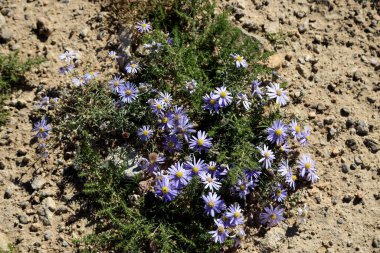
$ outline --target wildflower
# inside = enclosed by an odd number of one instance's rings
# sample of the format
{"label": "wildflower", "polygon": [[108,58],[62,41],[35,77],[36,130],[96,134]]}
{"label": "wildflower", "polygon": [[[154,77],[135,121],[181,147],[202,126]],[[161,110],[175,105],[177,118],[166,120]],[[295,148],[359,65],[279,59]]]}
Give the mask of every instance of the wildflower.
{"label": "wildflower", "polygon": [[165,92],[161,92],[158,94],[161,100],[165,106],[169,106],[170,105],[172,100],[172,96],[169,93]]}
{"label": "wildflower", "polygon": [[251,170],[245,169],[247,170],[244,170],[245,175],[247,179],[251,180],[255,179],[253,180],[257,180],[261,174],[262,172],[258,170]]}
{"label": "wildflower", "polygon": [[185,169],[189,170],[193,176],[203,174],[207,168],[207,166],[203,160],[201,159],[198,160],[198,162],[194,156],[193,161],[189,161],[185,163],[184,168],[185,166]]}
{"label": "wildflower", "polygon": [[227,90],[225,86],[220,87],[216,88],[216,92],[215,90],[212,96],[212,99],[214,99],[218,101],[220,107],[225,107],[231,103],[232,101],[232,97],[230,92],[228,91]]}
{"label": "wildflower", "polygon": [[152,152],[151,154],[150,152],[148,159],[149,157],[149,166],[147,168],[147,172],[150,174],[152,174],[159,171],[159,165],[163,164],[165,161],[165,156],[161,156],[161,155],[154,152]]}
{"label": "wildflower", "polygon": [[281,184],[278,184],[274,189],[274,191],[272,193],[272,197],[275,201],[279,202],[283,202],[287,196],[287,192],[286,189],[283,188]]}
{"label": "wildflower", "polygon": [[48,157],[49,154],[47,149],[46,144],[42,143],[39,143],[37,147],[37,152],[40,157],[44,158]]}
{"label": "wildflower", "polygon": [[148,83],[140,83],[139,82],[138,87],[141,92],[145,92],[149,91],[152,87],[152,85]]}
{"label": "wildflower", "polygon": [[289,153],[291,151],[291,147],[289,143],[286,141],[280,145],[279,150],[282,152]]}
{"label": "wildflower", "polygon": [[156,99],[154,99],[150,105],[150,106],[152,110],[155,114],[159,114],[163,113],[164,109],[165,109],[165,105],[164,105],[163,101]]}
{"label": "wildflower", "polygon": [[180,141],[176,135],[168,135],[164,137],[166,138],[165,139],[164,144],[165,148],[169,153],[173,153],[182,149],[182,141]]}
{"label": "wildflower", "polygon": [[145,158],[140,158],[139,160],[138,158],[137,165],[141,170],[144,170],[148,168],[149,164],[149,160]]}
{"label": "wildflower", "polygon": [[243,216],[241,208],[239,204],[235,203],[235,204],[230,206],[227,210],[226,215],[230,220],[231,225],[235,226],[240,225],[244,223]]}
{"label": "wildflower", "polygon": [[212,138],[207,138],[207,133],[203,131],[198,131],[197,133],[197,137],[193,136],[192,137],[190,143],[190,148],[195,151],[198,151],[200,154],[202,150],[203,150],[207,152],[211,147],[212,145],[211,140],[212,142]]}
{"label": "wildflower", "polygon": [[294,173],[293,175],[293,171],[291,169],[288,174],[287,174],[285,178],[285,182],[289,185],[290,188],[294,190],[295,188],[295,183],[298,178],[297,177]]}
{"label": "wildflower", "polygon": [[220,107],[218,102],[217,99],[212,98],[213,95],[211,94],[205,94],[207,95],[203,96],[203,100],[205,104],[202,108],[205,110],[209,110],[212,114],[214,111],[218,113]]}
{"label": "wildflower", "polygon": [[156,196],[161,196],[165,202],[169,202],[171,201],[177,196],[178,192],[175,188],[173,184],[171,184],[168,177],[167,176],[163,176],[162,179],[157,181],[157,185],[155,187],[155,192]]}
{"label": "wildflower", "polygon": [[193,79],[190,81],[186,81],[186,83],[185,81],[186,85],[185,87],[187,91],[189,91],[190,94],[194,92],[196,87],[197,87],[197,82]]}
{"label": "wildflower", "polygon": [[300,159],[298,162],[299,167],[300,171],[300,176],[303,177],[311,171],[315,170],[315,162],[311,159],[310,155],[308,155],[302,154]]}
{"label": "wildflower", "polygon": [[69,62],[73,61],[76,57],[76,53],[74,51],[70,50],[71,51],[66,51],[62,54],[59,56],[60,60],[65,60],[63,61]]}
{"label": "wildflower", "polygon": [[269,207],[265,207],[264,210],[266,211],[260,214],[261,223],[263,224],[267,224],[270,226],[274,226],[282,222],[284,219],[283,215],[284,209],[278,206],[274,208],[273,207],[271,204]]}
{"label": "wildflower", "polygon": [[226,216],[226,212],[224,213],[223,213],[221,218],[217,219],[219,220],[217,221],[221,223],[224,224],[225,227],[229,227],[231,226],[230,219]]}
{"label": "wildflower", "polygon": [[310,132],[310,128],[306,127],[305,127],[303,131],[301,132],[299,141],[301,145],[302,146],[306,146],[308,143],[310,139],[311,134]]}
{"label": "wildflower", "polygon": [[204,206],[206,214],[211,215],[211,217],[215,217],[215,213],[219,213],[226,208],[226,207],[223,200],[220,200],[220,197],[215,193],[209,192],[207,196],[203,195],[202,198],[205,204],[205,206]]}
{"label": "wildflower", "polygon": [[300,138],[301,138],[302,134],[301,131],[301,127],[296,120],[293,119],[290,124],[290,128],[289,130],[291,134],[294,138],[296,140]]}
{"label": "wildflower", "polygon": [[205,186],[205,189],[208,189],[212,191],[212,192],[215,191],[219,190],[220,186],[221,188],[221,184],[222,183],[218,182],[217,178],[212,176],[211,174],[207,173],[202,173],[198,175],[200,177],[202,182]]}
{"label": "wildflower", "polygon": [[228,171],[230,170],[229,166],[225,164],[221,164],[218,168],[216,174],[214,174],[218,177],[224,176],[227,175]]}
{"label": "wildflower", "polygon": [[84,77],[83,77],[86,83],[87,82],[91,80],[94,79],[99,76],[99,73],[95,71],[93,71],[85,73]]}
{"label": "wildflower", "polygon": [[119,95],[121,99],[122,102],[126,103],[130,103],[137,99],[137,95],[139,92],[139,91],[136,86],[132,83],[130,82],[126,82],[125,85],[119,88]]}
{"label": "wildflower", "polygon": [[83,86],[86,82],[84,78],[82,77],[74,77],[72,80],[73,84],[77,87],[79,87]]}
{"label": "wildflower", "polygon": [[148,23],[147,24],[146,20],[141,20],[143,21],[137,22],[137,26],[136,28],[140,33],[149,32],[152,30],[152,26]]}
{"label": "wildflower", "polygon": [[269,169],[271,166],[272,161],[276,158],[275,157],[272,151],[264,144],[263,148],[258,147],[258,151],[259,150],[262,157],[259,161],[260,162],[264,163],[262,164],[265,169]]}
{"label": "wildflower", "polygon": [[173,128],[173,115],[169,112],[165,114],[163,113],[160,114],[160,122],[159,127],[161,127],[163,129],[168,130]]}
{"label": "wildflower", "polygon": [[37,132],[35,136],[38,138],[42,138],[44,139],[48,137],[48,131],[52,130],[51,129],[47,122],[46,118],[45,118],[43,119],[42,119],[35,124],[34,125],[33,131],[35,131]]}
{"label": "wildflower", "polygon": [[289,166],[289,162],[286,158],[286,160],[281,161],[278,171],[282,177],[286,177],[286,176],[290,174],[288,173],[292,170],[291,169]]}
{"label": "wildflower", "polygon": [[126,72],[130,74],[135,74],[142,68],[140,68],[138,63],[132,62],[130,62],[130,64],[129,62],[125,68]]}
{"label": "wildflower", "polygon": [[194,125],[193,124],[187,116],[185,116],[180,119],[176,128],[176,132],[184,138],[186,142],[188,142],[192,133],[197,132],[193,129]]}
{"label": "wildflower", "polygon": [[170,167],[168,170],[169,178],[174,186],[178,188],[181,188],[187,185],[189,180],[189,178],[188,171],[184,169],[182,164],[179,162],[177,162],[177,163],[171,166]]}
{"label": "wildflower", "polygon": [[230,55],[234,58],[237,69],[238,68],[242,67],[245,68],[248,66],[246,61],[243,56],[236,54],[232,54]]}
{"label": "wildflower", "polygon": [[141,126],[143,127],[139,128],[137,133],[139,137],[142,141],[146,141],[150,139],[152,137],[153,133],[153,132],[150,127],[151,126]]}
{"label": "wildflower", "polygon": [[303,210],[302,208],[298,208],[297,211],[297,223],[301,224],[305,224],[306,223],[309,209],[310,208],[306,205],[308,204],[304,204]]}
{"label": "wildflower", "polygon": [[206,164],[207,172],[210,173],[211,175],[215,175],[217,172],[219,167],[216,162],[212,161],[211,160],[207,166]]}
{"label": "wildflower", "polygon": [[276,103],[282,106],[286,105],[288,100],[289,100],[286,94],[286,91],[283,90],[278,83],[271,83],[271,84],[267,89],[268,92],[267,93],[270,99],[276,99]]}
{"label": "wildflower", "polygon": [[109,82],[110,87],[113,92],[119,92],[119,90],[123,87],[125,83],[124,78],[123,80],[120,76],[116,76],[110,81]]}
{"label": "wildflower", "polygon": [[39,105],[39,108],[44,110],[48,110],[50,101],[50,98],[47,96],[46,96],[42,98]]}
{"label": "wildflower", "polygon": [[287,137],[287,127],[281,120],[277,120],[272,123],[271,127],[267,128],[267,133],[268,135],[267,139],[272,143],[276,143],[277,145],[281,144],[285,142]]}
{"label": "wildflower", "polygon": [[251,88],[252,86],[252,97],[254,97],[255,93],[261,100],[263,95],[264,95],[260,88],[261,82],[257,80],[254,80],[252,83]]}
{"label": "wildflower", "polygon": [[246,235],[243,229],[244,228],[239,227],[237,229],[236,227],[234,231],[235,233],[235,238],[234,247],[238,247],[241,246],[242,243],[241,243],[245,236]]}
{"label": "wildflower", "polygon": [[179,106],[175,105],[173,108],[173,118],[175,123],[178,124],[179,124],[179,121],[184,117],[186,117],[186,110],[182,107],[184,106]]}
{"label": "wildflower", "polygon": [[75,67],[73,64],[68,64],[70,65],[64,66],[59,68],[59,73],[62,74],[67,74],[73,71]]}
{"label": "wildflower", "polygon": [[212,237],[216,244],[218,242],[221,244],[225,241],[228,236],[229,236],[228,231],[222,222],[218,221],[219,220],[214,220],[215,223],[217,227],[218,228],[214,231],[209,231],[208,233],[212,235]]}
{"label": "wildflower", "polygon": [[243,105],[244,109],[248,111],[250,108],[252,104],[248,99],[247,95],[243,93],[239,93],[238,95],[237,102],[238,107],[239,105]]}
{"label": "wildflower", "polygon": [[118,56],[116,52],[114,51],[110,51],[109,53],[109,57],[114,60],[115,60],[119,58],[121,57],[119,56]]}
{"label": "wildflower", "polygon": [[239,179],[238,178],[237,183],[235,186],[235,190],[238,194],[238,195],[241,199],[245,199],[248,194],[250,193],[249,189],[252,185],[252,182],[241,179]]}

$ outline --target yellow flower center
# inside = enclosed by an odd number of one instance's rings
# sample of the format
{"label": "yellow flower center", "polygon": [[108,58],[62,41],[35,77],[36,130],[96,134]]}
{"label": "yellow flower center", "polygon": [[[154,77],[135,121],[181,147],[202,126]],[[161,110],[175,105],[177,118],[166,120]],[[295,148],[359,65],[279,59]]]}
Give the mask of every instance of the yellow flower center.
{"label": "yellow flower center", "polygon": [[226,216],[222,216],[222,218],[223,222],[227,222],[228,221],[228,217]]}
{"label": "yellow flower center", "polygon": [[236,61],[238,62],[242,62],[243,61],[243,57],[239,55],[236,57]]}
{"label": "yellow flower center", "polygon": [[131,95],[132,93],[132,91],[130,90],[126,90],[126,95]]}
{"label": "yellow flower center", "polygon": [[270,217],[270,219],[275,220],[276,220],[277,216],[276,214],[271,214]]}
{"label": "yellow flower center", "polygon": [[174,142],[170,141],[169,141],[168,145],[171,149],[172,148],[175,146]]}
{"label": "yellow flower center", "polygon": [[115,81],[114,84],[114,86],[117,86],[115,87],[119,86],[119,81]]}
{"label": "yellow flower center", "polygon": [[162,108],[161,104],[157,104],[156,107],[156,108],[160,110],[161,108],[162,110]]}
{"label": "yellow flower center", "polygon": [[175,115],[174,118],[177,122],[180,118],[180,116],[179,115]]}
{"label": "yellow flower center", "polygon": [[41,133],[45,131],[43,127],[40,127],[39,130],[40,134]]}
{"label": "yellow flower center", "polygon": [[176,172],[176,177],[181,178],[183,177],[183,173],[181,171],[177,171],[179,172]]}
{"label": "yellow flower center", "polygon": [[141,27],[145,29],[147,26],[146,22],[145,24],[144,22],[141,26],[143,26]]}
{"label": "yellow flower center", "polygon": [[297,176],[296,175],[292,175],[292,180],[295,181],[297,180]]}
{"label": "yellow flower center", "polygon": [[280,190],[282,189],[277,189],[276,191],[276,195],[279,196],[281,196],[282,191]]}
{"label": "yellow flower center", "polygon": [[281,129],[277,129],[275,132],[275,135],[280,136],[282,135],[283,131]]}
{"label": "yellow flower center", "polygon": [[215,166],[210,166],[209,169],[211,171],[215,171],[216,167],[215,169]]}
{"label": "yellow flower center", "polygon": [[305,167],[308,171],[311,167],[311,165],[308,161],[305,165]]}
{"label": "yellow flower center", "polygon": [[247,187],[243,184],[241,185],[240,186],[240,190],[245,190],[246,188]]}
{"label": "yellow flower center", "polygon": [[198,139],[197,142],[198,145],[200,146],[204,144],[204,140],[202,139]]}
{"label": "yellow flower center", "polygon": [[224,227],[220,226],[218,226],[218,233],[222,234],[222,233],[226,232],[225,231]]}
{"label": "yellow flower center", "polygon": [[306,140],[310,141],[310,136],[306,136],[306,138],[305,136]]}
{"label": "yellow flower center", "polygon": [[300,133],[301,131],[301,127],[298,125],[296,125],[295,130],[296,133]]}
{"label": "yellow flower center", "polygon": [[264,155],[265,158],[269,158],[270,157],[270,153],[269,152],[265,152]]}
{"label": "yellow flower center", "polygon": [[209,201],[208,204],[208,206],[212,208],[215,207],[215,202],[213,201]]}
{"label": "yellow flower center", "polygon": [[220,93],[220,97],[225,98],[227,95],[228,94],[224,91],[221,91]]}
{"label": "yellow flower center", "polygon": [[214,180],[210,177],[207,178],[208,183],[212,183],[213,181]]}
{"label": "yellow flower center", "polygon": [[192,168],[192,170],[194,173],[198,173],[199,171],[199,167],[195,166]]}
{"label": "yellow flower center", "polygon": [[164,122],[162,123],[167,123],[168,122],[168,118],[166,117],[164,117],[162,121]]}
{"label": "yellow flower center", "polygon": [[163,194],[167,194],[169,192],[169,188],[167,186],[163,186],[165,187],[161,187],[163,188],[161,189]]}
{"label": "yellow flower center", "polygon": [[216,100],[215,99],[211,99],[210,102],[211,105],[215,105],[216,104]]}
{"label": "yellow flower center", "polygon": [[136,68],[136,64],[132,63],[134,64],[131,64],[132,69],[133,68]]}
{"label": "yellow flower center", "polygon": [[149,132],[148,130],[144,130],[143,133],[143,135],[148,136]]}
{"label": "yellow flower center", "polygon": [[167,97],[163,100],[167,103],[169,102],[169,99]]}
{"label": "yellow flower center", "polygon": [[235,211],[234,213],[234,217],[239,218],[241,214],[239,213],[241,212]]}
{"label": "yellow flower center", "polygon": [[277,91],[276,89],[276,93],[279,97],[280,96],[282,95],[282,91],[278,89]]}

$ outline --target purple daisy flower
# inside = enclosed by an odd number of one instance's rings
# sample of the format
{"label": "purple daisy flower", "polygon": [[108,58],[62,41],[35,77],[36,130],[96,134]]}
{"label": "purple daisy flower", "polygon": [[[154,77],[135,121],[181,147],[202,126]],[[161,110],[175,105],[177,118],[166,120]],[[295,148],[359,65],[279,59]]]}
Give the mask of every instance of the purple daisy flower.
{"label": "purple daisy flower", "polygon": [[311,134],[310,132],[310,128],[308,127],[304,127],[304,129],[301,133],[299,140],[299,142],[303,147],[307,145],[310,139]]}
{"label": "purple daisy flower", "polygon": [[183,145],[182,141],[178,139],[179,138],[175,135],[167,135],[165,136],[165,140],[164,142],[165,150],[169,152],[169,153],[173,153],[182,149],[182,145]]}
{"label": "purple daisy flower", "polygon": [[298,140],[302,135],[301,131],[301,127],[296,120],[293,119],[290,124],[289,130],[291,134],[294,138],[296,140]]}
{"label": "purple daisy flower", "polygon": [[150,126],[142,126],[142,127],[138,129],[137,133],[139,137],[142,141],[146,141],[150,139],[152,137],[153,133],[153,131],[152,131]]}
{"label": "purple daisy flower", "polygon": [[149,160],[145,158],[141,157],[143,158],[138,159],[137,164],[138,167],[142,170],[146,170],[148,168],[149,164]]}
{"label": "purple daisy flower", "polygon": [[165,106],[169,106],[170,105],[172,100],[172,96],[169,93],[165,92],[159,92],[159,94],[158,94],[160,99],[163,103]]}
{"label": "purple daisy flower", "polygon": [[267,132],[268,136],[267,139],[272,143],[276,143],[277,145],[281,144],[285,142],[287,138],[287,127],[281,120],[277,120],[272,123],[271,127],[267,128]]}
{"label": "purple daisy flower", "polygon": [[160,115],[160,118],[159,123],[160,121],[159,127],[162,129],[169,130],[173,128],[174,127],[173,122],[174,124],[173,115],[169,112],[165,113],[161,113]]}
{"label": "purple daisy flower", "polygon": [[196,87],[197,87],[197,83],[194,79],[190,81],[185,81],[186,85],[185,86],[186,89],[190,94],[194,92]]}
{"label": "purple daisy flower", "polygon": [[207,174],[208,173],[212,175],[216,175],[217,172],[219,167],[216,162],[212,161],[210,161],[209,164],[206,165],[207,170]]}
{"label": "purple daisy flower", "polygon": [[108,54],[111,59],[115,60],[119,58],[120,58],[120,55],[119,57],[115,51],[110,51],[109,54]]}
{"label": "purple daisy flower", "polygon": [[221,186],[221,182],[219,182],[217,178],[212,176],[211,174],[207,173],[200,173],[199,176],[202,182],[205,186],[205,189],[208,189],[212,191],[212,192],[217,191],[219,190]]}
{"label": "purple daisy flower", "polygon": [[137,100],[137,95],[139,92],[139,91],[136,86],[132,83],[130,82],[126,82],[125,85],[119,88],[119,92],[118,92],[122,102],[125,103],[132,103],[136,98]]}
{"label": "purple daisy flower", "polygon": [[231,226],[230,219],[226,216],[226,212],[224,213],[223,213],[221,218],[218,219],[218,222],[224,224],[225,227],[229,227]]}
{"label": "purple daisy flower", "polygon": [[70,62],[74,60],[77,56],[75,52],[71,50],[70,51],[66,51],[62,54],[59,56],[60,60],[67,61],[65,62]]}
{"label": "purple daisy flower", "polygon": [[207,196],[203,195],[202,198],[205,204],[205,206],[204,206],[206,214],[211,215],[211,217],[215,217],[215,213],[221,213],[222,210],[225,210],[226,206],[224,203],[224,201],[220,199],[220,197],[215,193],[209,192]]}
{"label": "purple daisy flower", "polygon": [[287,193],[286,189],[283,188],[281,184],[278,184],[274,189],[272,193],[272,197],[275,201],[279,202],[283,202],[287,196]]}
{"label": "purple daisy flower", "polygon": [[235,233],[235,238],[234,247],[240,247],[245,236],[246,235],[243,228],[239,227],[237,229],[236,227],[234,231]]}
{"label": "purple daisy flower", "polygon": [[243,93],[239,93],[237,97],[237,102],[236,102],[238,106],[242,105],[245,109],[247,111],[249,110],[252,104],[248,99],[248,96],[247,95]]}
{"label": "purple daisy flower", "polygon": [[178,124],[175,129],[175,132],[180,135],[184,138],[186,142],[188,142],[192,134],[196,132],[193,128],[194,126],[193,124],[187,116],[183,116],[179,121]]}
{"label": "purple daisy flower", "polygon": [[177,196],[178,192],[175,188],[173,184],[171,184],[168,177],[167,176],[163,176],[162,179],[157,181],[157,185],[155,187],[155,192],[156,196],[162,197],[165,202],[169,202],[173,200]]}
{"label": "purple daisy flower", "polygon": [[230,55],[234,58],[236,67],[239,68],[241,67],[246,68],[248,65],[246,61],[243,56],[236,54],[232,54]]}
{"label": "purple daisy flower", "polygon": [[77,87],[80,87],[84,85],[86,82],[84,78],[82,77],[75,77],[72,79],[72,83]]}
{"label": "purple daisy flower", "polygon": [[46,118],[44,118],[34,124],[33,132],[34,131],[36,131],[37,132],[35,136],[38,138],[42,138],[44,139],[48,137],[48,132],[49,130],[50,132],[51,128],[48,124]]}
{"label": "purple daisy flower", "polygon": [[126,72],[130,74],[135,74],[142,68],[140,68],[138,63],[132,62],[130,62],[130,64],[129,62],[125,68]]}
{"label": "purple daisy flower", "polygon": [[299,173],[300,176],[303,177],[311,171],[315,170],[315,162],[311,159],[310,155],[306,154],[302,154],[300,160],[298,161],[299,169],[300,170]]}
{"label": "purple daisy flower", "polygon": [[165,156],[161,156],[161,155],[154,152],[153,152],[149,154],[149,165],[147,168],[147,172],[150,174],[154,174],[154,173],[159,171],[159,165],[164,164],[165,160],[166,160]]}
{"label": "purple daisy flower", "polygon": [[253,188],[252,185],[251,181],[247,181],[242,179],[238,179],[237,182],[237,184],[235,186],[235,192],[237,192],[239,197],[242,199],[246,199],[246,194],[247,196],[250,192],[249,188]]}
{"label": "purple daisy flower", "polygon": [[61,74],[65,74],[64,75],[69,73],[73,71],[75,67],[73,64],[68,64],[70,65],[60,67],[59,69],[59,73]]}
{"label": "purple daisy flower", "polygon": [[289,143],[286,141],[284,143],[279,146],[279,150],[282,152],[289,153],[291,151],[291,147]]}
{"label": "purple daisy flower", "polygon": [[137,22],[137,26],[136,28],[140,33],[149,32],[152,30],[152,26],[145,20],[141,20],[143,21]]}
{"label": "purple daisy flower", "polygon": [[177,124],[178,125],[180,120],[184,117],[186,117],[186,110],[182,107],[184,106],[177,106],[177,105],[173,107],[173,117],[175,124]]}
{"label": "purple daisy flower", "polygon": [[266,211],[260,214],[261,223],[263,224],[267,224],[270,226],[274,226],[282,222],[284,219],[283,215],[284,209],[278,206],[274,208],[273,207],[271,204],[269,207],[265,207],[264,210]]}
{"label": "purple daisy flower", "polygon": [[194,156],[193,161],[188,161],[185,163],[184,168],[190,171],[193,177],[194,176],[199,175],[204,173],[206,171],[207,167],[207,166],[203,160],[201,159],[198,160],[198,162]]}
{"label": "purple daisy flower", "polygon": [[218,101],[220,107],[225,107],[231,103],[232,101],[232,97],[230,92],[228,91],[227,90],[225,86],[222,86],[222,87],[215,88],[217,89],[213,92],[212,97],[212,99],[214,99]]}
{"label": "purple daisy flower", "polygon": [[282,160],[279,167],[278,171],[282,177],[284,177],[288,176],[290,171],[292,170],[289,166],[289,162],[286,158],[286,160]]}
{"label": "purple daisy flower", "polygon": [[162,100],[154,99],[150,105],[150,106],[152,110],[155,114],[160,114],[164,111],[165,107],[165,106]]}
{"label": "purple daisy flower", "polygon": [[252,96],[253,98],[255,94],[261,99],[264,94],[261,90],[260,88],[261,82],[257,80],[254,80],[252,83]]}
{"label": "purple daisy flower", "polygon": [[219,108],[220,106],[217,100],[211,97],[214,95],[210,94],[205,94],[207,95],[203,96],[203,100],[205,104],[201,107],[205,110],[209,110],[211,114],[212,113],[214,112],[218,113],[219,112]]}
{"label": "purple daisy flower", "polygon": [[218,228],[214,231],[209,231],[208,233],[212,235],[212,237],[216,244],[218,242],[221,244],[225,241],[228,236],[229,236],[227,228],[225,227],[223,223],[217,220],[214,220],[215,223],[217,227]]}
{"label": "purple daisy flower", "polygon": [[260,162],[262,162],[262,166],[266,169],[269,169],[271,166],[272,161],[276,158],[275,157],[272,151],[264,144],[263,148],[258,147],[258,151],[259,150],[262,157],[259,161]]}
{"label": "purple daisy flower", "polygon": [[86,73],[85,74],[83,77],[86,83],[93,79],[94,79],[99,76],[99,73],[95,71],[91,71]]}
{"label": "purple daisy flower", "polygon": [[188,171],[183,168],[183,165],[179,162],[177,162],[177,163],[171,166],[170,167],[168,170],[169,179],[171,179],[172,184],[177,188],[181,188],[187,185],[190,178]]}
{"label": "purple daisy flower", "polygon": [[278,83],[271,83],[269,87],[267,89],[267,93],[268,97],[272,99],[276,99],[276,103],[282,106],[286,105],[289,99],[286,94],[286,91],[283,90]]}
{"label": "purple daisy flower", "polygon": [[125,82],[120,76],[115,76],[110,82],[109,80],[110,89],[114,92],[119,92],[120,89],[124,86]]}
{"label": "purple daisy flower", "polygon": [[229,208],[227,210],[226,215],[230,220],[230,222],[232,226],[236,226],[240,225],[244,223],[242,211],[240,206],[238,203],[234,203],[236,204],[229,206]]}
{"label": "purple daisy flower", "polygon": [[287,183],[290,188],[294,190],[296,185],[296,180],[298,179],[296,175],[294,174],[292,170],[290,170],[288,174],[287,174],[285,178],[285,182]]}
{"label": "purple daisy flower", "polygon": [[192,137],[190,141],[190,148],[196,152],[202,153],[200,152],[203,151],[203,150],[207,152],[211,147],[212,145],[212,138],[207,138],[207,133],[203,131],[198,131],[197,133],[197,137],[193,136]]}
{"label": "purple daisy flower", "polygon": [[45,158],[49,156],[49,154],[48,150],[46,146],[47,145],[43,143],[39,143],[37,147],[37,152],[40,157]]}

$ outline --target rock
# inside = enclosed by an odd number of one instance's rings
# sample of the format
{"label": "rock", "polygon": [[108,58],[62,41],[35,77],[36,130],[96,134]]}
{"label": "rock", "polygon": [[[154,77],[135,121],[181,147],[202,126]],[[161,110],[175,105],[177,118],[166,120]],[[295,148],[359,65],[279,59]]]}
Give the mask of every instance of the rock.
{"label": "rock", "polygon": [[348,117],[350,115],[350,111],[349,108],[344,108],[346,107],[342,108],[341,108],[340,112],[341,116],[346,117]]}
{"label": "rock", "polygon": [[20,157],[21,156],[25,156],[27,153],[27,151],[22,149],[18,149],[16,153],[16,155]]}
{"label": "rock", "polygon": [[4,198],[6,199],[10,199],[11,198],[13,194],[13,190],[10,188],[6,188],[5,192],[4,193]]}
{"label": "rock", "polygon": [[346,164],[342,164],[341,169],[343,173],[348,173],[349,169],[348,171],[348,166]]}
{"label": "rock", "polygon": [[372,241],[372,247],[375,248],[380,248],[380,237],[378,236],[376,237],[374,237]]}
{"label": "rock", "polygon": [[342,200],[344,204],[345,203],[349,203],[353,198],[353,196],[352,196],[348,194],[344,196]]}
{"label": "rock", "polygon": [[68,211],[69,213],[69,210],[66,206],[62,206],[58,208],[55,213],[56,214],[58,215],[67,213]]}
{"label": "rock", "polygon": [[319,103],[317,106],[316,111],[317,109],[317,113],[321,113],[320,114],[324,112],[326,109],[327,111],[327,107],[323,104]]}
{"label": "rock", "polygon": [[306,15],[306,13],[302,11],[297,11],[293,14],[298,18],[301,19],[305,17]]}
{"label": "rock", "polygon": [[306,32],[307,28],[307,25],[305,24],[300,24],[296,27],[298,27],[298,31],[301,33],[302,33]]}
{"label": "rock", "polygon": [[334,122],[334,118],[329,116],[326,118],[325,118],[323,122],[324,122],[324,125],[332,125]]}
{"label": "rock", "polygon": [[3,42],[5,43],[10,41],[13,37],[13,35],[12,31],[5,26],[0,28],[0,43]]}
{"label": "rock", "polygon": [[46,184],[46,180],[45,179],[41,177],[38,177],[36,178],[32,181],[31,186],[33,190],[38,190],[42,188],[44,188],[42,187]]}
{"label": "rock", "polygon": [[5,27],[6,21],[3,15],[0,13],[0,27],[1,29],[4,25]]}
{"label": "rock", "polygon": [[44,239],[46,240],[50,240],[52,238],[53,234],[51,231],[46,231],[44,234]]}
{"label": "rock", "polygon": [[363,162],[359,156],[355,156],[354,159],[355,164],[359,165],[363,164]]}
{"label": "rock", "polygon": [[356,170],[357,169],[357,165],[353,163],[350,165],[350,169],[352,170]]}
{"label": "rock", "polygon": [[380,146],[379,142],[376,141],[372,139],[366,138],[363,143],[364,143],[364,144],[372,153],[376,153],[380,150]]}
{"label": "rock", "polygon": [[372,97],[367,97],[367,101],[372,104],[376,102],[376,98]]}
{"label": "rock", "polygon": [[301,76],[305,78],[308,78],[309,74],[309,73],[305,66],[300,64],[297,64],[296,69]]}
{"label": "rock", "polygon": [[353,119],[347,119],[346,122],[346,128],[350,128],[350,127],[354,126],[355,122]]}
{"label": "rock", "polygon": [[352,151],[357,149],[358,148],[357,143],[354,139],[348,139],[347,141],[346,139],[345,145],[346,143],[347,147],[349,147]]}
{"label": "rock", "polygon": [[119,37],[118,39],[119,41],[118,54],[120,56],[118,59],[119,66],[120,68],[124,68],[128,61],[128,60],[131,56],[131,50],[132,38],[134,27],[133,25],[127,25],[129,24],[125,25],[126,28],[121,32]]}
{"label": "rock", "polygon": [[249,32],[255,32],[260,29],[259,28],[259,27],[253,23],[249,22],[247,22],[242,25],[243,29],[247,30]]}
{"label": "rock", "polygon": [[285,237],[286,231],[280,226],[276,226],[278,227],[273,227],[266,233],[264,238],[260,241],[259,247],[261,248],[261,252],[273,252],[277,251],[278,247],[279,247],[280,243],[285,241],[286,235]]}
{"label": "rock", "polygon": [[353,79],[354,81],[358,81],[362,80],[363,76],[363,73],[359,70],[358,70],[354,72]]}
{"label": "rock", "polygon": [[4,162],[0,160],[0,170],[4,170],[5,168],[5,163]]}
{"label": "rock", "polygon": [[8,252],[9,249],[8,246],[10,242],[8,238],[4,233],[0,231],[0,251]]}
{"label": "rock", "polygon": [[83,29],[82,29],[79,34],[79,35],[82,39],[87,37],[88,36],[89,28],[87,27]]}
{"label": "rock", "polygon": [[361,120],[357,121],[355,125],[356,133],[361,136],[364,136],[368,135],[369,131],[369,127],[368,127],[367,123]]}
{"label": "rock", "polygon": [[38,232],[40,229],[41,228],[40,225],[36,224],[32,224],[29,229],[31,233],[32,232]]}
{"label": "rock", "polygon": [[270,56],[268,59],[268,63],[267,65],[269,68],[278,69],[282,66],[283,60],[283,55],[279,54],[277,54]]}
{"label": "rock", "polygon": [[50,211],[54,212],[56,210],[56,206],[55,201],[50,197],[45,198],[42,202],[42,204],[46,209],[47,207]]}
{"label": "rock", "polygon": [[18,219],[21,224],[28,224],[29,222],[28,217],[25,215],[20,215],[19,214]]}
{"label": "rock", "polygon": [[314,119],[316,117],[316,113],[313,111],[312,111],[308,113],[308,118],[310,119]]}
{"label": "rock", "polygon": [[263,26],[263,28],[264,32],[272,34],[274,33],[278,33],[279,31],[279,23],[275,22],[266,22]]}
{"label": "rock", "polygon": [[27,208],[29,206],[29,202],[27,201],[21,201],[21,203],[20,201],[18,205],[23,209],[23,210]]}
{"label": "rock", "polygon": [[46,41],[48,37],[52,34],[52,30],[49,23],[45,18],[39,17],[38,19],[37,17],[36,29],[36,33],[42,41]]}

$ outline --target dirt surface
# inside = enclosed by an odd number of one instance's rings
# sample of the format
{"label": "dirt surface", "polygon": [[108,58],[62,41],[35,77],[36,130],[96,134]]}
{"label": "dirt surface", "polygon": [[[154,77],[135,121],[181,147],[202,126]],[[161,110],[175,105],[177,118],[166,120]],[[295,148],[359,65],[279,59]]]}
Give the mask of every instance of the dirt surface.
{"label": "dirt surface", "polygon": [[[310,209],[307,223],[297,227],[293,226],[293,218],[270,230],[263,236],[256,235],[253,229],[241,252],[380,252],[380,100],[379,96],[380,86],[380,24],[379,9],[370,6],[369,1],[359,4],[352,0],[340,1],[294,1],[241,0],[220,2],[221,9],[228,6],[234,10],[232,19],[248,34],[259,40],[267,50],[277,52],[268,62],[289,83],[292,102],[285,111],[306,121],[313,131],[311,143],[307,150],[316,160],[321,180],[314,186],[304,191],[304,199]],[[59,150],[53,151],[48,161],[44,162],[34,154],[35,144],[31,143],[32,129],[30,118],[34,103],[42,94],[37,91],[58,86],[62,80],[57,70],[61,65],[58,59],[59,54],[68,49],[79,50],[88,62],[96,62],[98,49],[103,49],[107,42],[104,32],[99,30],[104,14],[98,4],[77,0],[39,0],[0,0],[0,52],[5,53],[19,49],[22,56],[46,56],[48,60],[29,74],[25,86],[14,92],[8,106],[11,114],[9,123],[0,129],[0,250],[12,242],[19,252],[74,252],[73,240],[91,232],[91,228],[75,199],[76,193],[73,187],[64,180],[65,162]]]}

